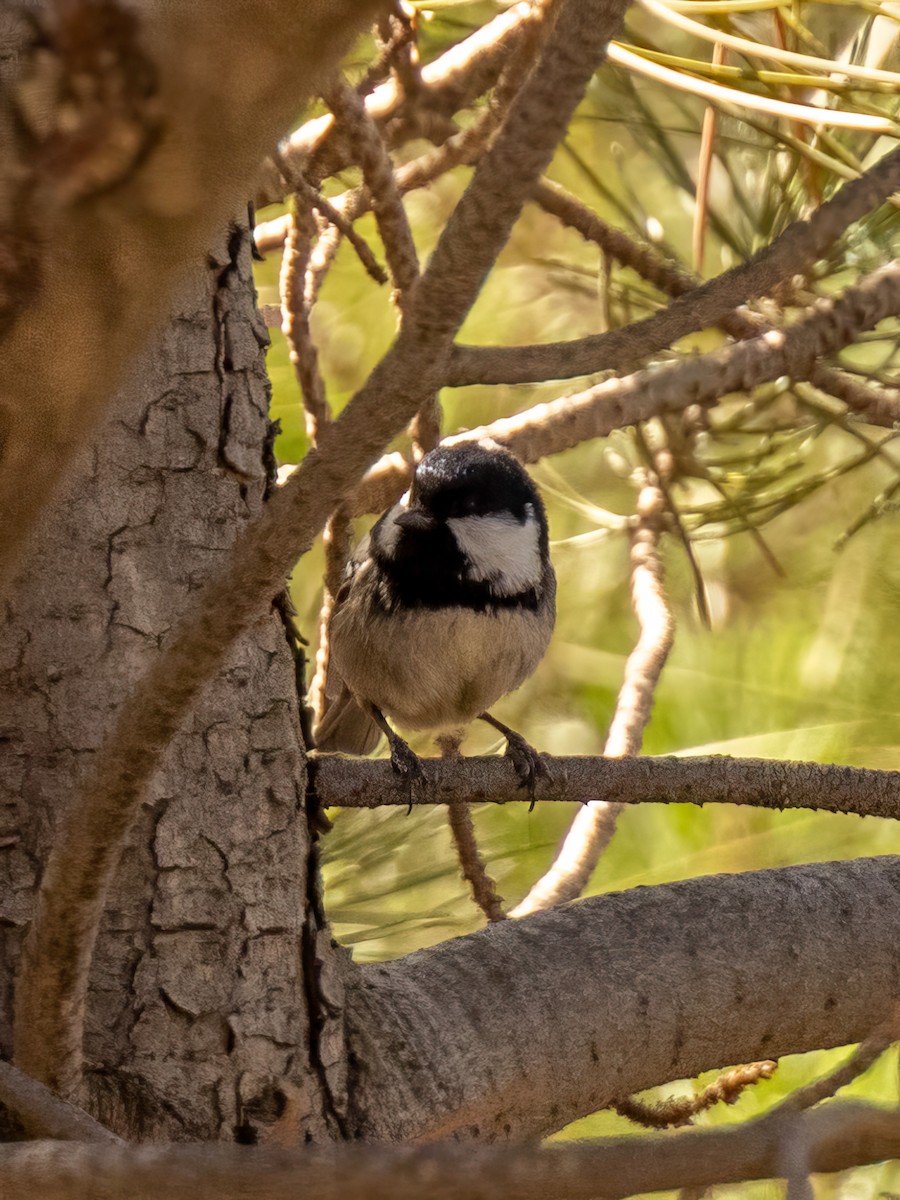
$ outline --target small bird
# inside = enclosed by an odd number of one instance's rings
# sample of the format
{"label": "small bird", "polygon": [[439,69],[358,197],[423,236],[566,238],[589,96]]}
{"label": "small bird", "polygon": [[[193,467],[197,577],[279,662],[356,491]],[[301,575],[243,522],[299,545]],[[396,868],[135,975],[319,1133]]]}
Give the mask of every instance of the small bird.
{"label": "small bird", "polygon": [[330,652],[324,714],[314,734],[318,749],[364,754],[376,748],[380,729],[388,738],[393,768],[413,786],[425,779],[420,761],[386,719],[412,730],[455,728],[481,718],[507,738],[507,753],[533,801],[536,777],[548,773],[538,754],[523,737],[491,716],[487,709],[532,674],[548,646],[555,620],[556,579],[549,557],[547,518],[538,490],[517,459],[492,442],[440,446],[425,455],[416,468],[409,493],[383,514],[357,549],[335,603],[330,630]]}

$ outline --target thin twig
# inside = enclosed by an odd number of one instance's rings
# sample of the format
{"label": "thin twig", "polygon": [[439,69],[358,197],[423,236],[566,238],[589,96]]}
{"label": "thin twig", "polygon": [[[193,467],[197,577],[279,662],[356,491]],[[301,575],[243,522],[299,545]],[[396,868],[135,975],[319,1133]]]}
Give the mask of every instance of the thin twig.
{"label": "thin twig", "polygon": [[[703,268],[705,249],[710,177],[711,173],[715,140],[717,109],[708,102],[704,109],[697,169],[697,180],[692,242],[692,253],[694,270],[701,274]],[[721,42],[715,42],[712,54],[712,64],[716,66],[724,63],[725,49]]]}
{"label": "thin twig", "polygon": [[689,1124],[694,1116],[721,1103],[729,1105],[736,1103],[745,1089],[773,1076],[778,1064],[770,1059],[759,1062],[738,1066],[724,1073],[694,1096],[684,1097],[672,1097],[650,1103],[643,1102],[633,1096],[617,1102],[611,1106],[618,1114],[646,1127],[659,1129],[676,1127]]}
{"label": "thin twig", "polygon": [[313,714],[313,726],[321,721],[324,712],[330,656],[330,626],[337,594],[341,586],[352,549],[351,540],[352,528],[350,518],[344,505],[340,505],[330,516],[323,533],[323,541],[325,556],[325,570],[323,584],[323,593],[318,622],[318,637],[314,676],[309,689],[309,704]]}
{"label": "thin twig", "polygon": [[856,1049],[845,1061],[821,1078],[794,1091],[772,1110],[769,1116],[798,1112],[812,1107],[833,1096],[841,1089],[847,1086],[871,1067],[874,1063],[900,1036],[900,1006],[890,1017],[879,1025]]}
{"label": "thin twig", "polygon": [[288,344],[290,358],[300,389],[305,411],[307,435],[314,444],[322,428],[331,422],[331,414],[325,392],[325,384],[318,367],[318,353],[311,334],[305,291],[307,268],[316,226],[309,204],[295,196],[292,206],[290,231],[284,248],[279,281],[282,309],[282,331]]}
{"label": "thin twig", "polygon": [[419,276],[418,260],[410,226],[394,176],[393,165],[379,132],[362,99],[342,78],[325,90],[325,99],[348,134],[354,150],[354,156],[361,166],[384,247],[394,287],[395,301],[401,310],[409,302]]}
{"label": "thin twig", "polygon": [[[421,69],[422,89],[408,106],[402,87],[396,77],[389,80],[365,97],[367,113],[378,123],[401,117],[406,109],[416,112],[427,99],[427,111],[435,116],[448,116],[468,106],[495,83],[510,55],[534,22],[541,19],[540,9],[524,0],[501,13]],[[337,173],[352,164],[352,153],[348,140],[337,136],[334,118],[329,115],[308,121],[291,135],[282,146],[282,154],[289,165],[305,168],[311,164],[320,179]],[[270,169],[259,183],[255,200],[256,208],[282,201],[289,189],[278,169]]]}
{"label": "thin twig", "polygon": [[[464,879],[470,886],[474,902],[483,913],[489,923],[505,920],[506,915],[502,907],[502,899],[497,892],[495,882],[489,874],[479,851],[470,806],[466,804],[452,804],[447,806],[448,822]],[[437,742],[443,759],[459,758],[463,730],[439,736]]]}

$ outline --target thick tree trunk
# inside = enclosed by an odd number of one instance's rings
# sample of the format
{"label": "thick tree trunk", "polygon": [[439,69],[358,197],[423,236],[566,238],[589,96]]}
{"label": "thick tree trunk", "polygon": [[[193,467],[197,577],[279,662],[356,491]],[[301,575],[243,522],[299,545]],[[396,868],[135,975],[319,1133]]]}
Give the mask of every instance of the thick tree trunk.
{"label": "thick tree trunk", "polygon": [[[122,861],[98,943],[90,989],[86,1051],[92,1070],[89,1106],[122,1132],[258,1139],[277,1118],[322,1133],[325,1077],[312,1053],[303,954],[316,955],[314,917],[306,902],[310,852],[305,807],[305,772],[294,664],[283,621],[275,608],[235,650],[166,756]],[[10,1056],[13,981],[21,940],[61,806],[72,801],[125,693],[166,643],[170,628],[264,500],[269,432],[264,329],[254,305],[248,228],[238,225],[194,274],[161,338],[139,362],[99,437],[45,521],[28,570],[8,604],[0,640],[0,771],[0,1052]]]}

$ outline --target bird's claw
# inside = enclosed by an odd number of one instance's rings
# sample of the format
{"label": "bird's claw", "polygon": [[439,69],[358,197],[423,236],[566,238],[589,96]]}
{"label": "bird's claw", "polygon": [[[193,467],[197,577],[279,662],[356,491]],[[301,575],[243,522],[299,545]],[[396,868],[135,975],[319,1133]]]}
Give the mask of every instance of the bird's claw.
{"label": "bird's claw", "polygon": [[550,779],[550,772],[543,758],[520,734],[510,731],[507,735],[506,757],[510,758],[520,781],[520,786],[528,790],[530,802],[529,813],[533,810],[536,800],[535,792],[538,779]]}
{"label": "bird's claw", "polygon": [[408,803],[407,816],[411,813],[416,793],[422,790],[427,782],[427,776],[419,758],[402,738],[396,737],[391,742],[390,760],[393,771],[407,784]]}

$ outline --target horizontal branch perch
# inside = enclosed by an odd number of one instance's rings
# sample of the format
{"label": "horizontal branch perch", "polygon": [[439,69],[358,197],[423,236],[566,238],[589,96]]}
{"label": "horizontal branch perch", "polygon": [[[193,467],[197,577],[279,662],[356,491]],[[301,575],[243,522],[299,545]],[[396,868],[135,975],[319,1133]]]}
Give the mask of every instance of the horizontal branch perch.
{"label": "horizontal branch perch", "polygon": [[[730,803],[782,810],[800,808],[900,819],[900,772],[802,762],[732,757],[544,757],[551,777],[537,781],[536,798],[541,802],[685,803]],[[510,761],[502,756],[423,760],[428,783],[412,796],[413,804],[500,803],[528,800]],[[324,754],[314,760],[315,787],[321,803],[326,807],[371,808],[388,805],[408,806],[410,789],[385,760],[356,759]]]}
{"label": "horizontal branch perch", "polygon": [[[150,1146],[135,1148],[75,1147],[70,1143],[36,1143],[0,1148],[0,1187],[22,1200],[81,1200],[88,1185],[96,1195],[123,1196],[139,1193],[148,1200],[233,1200],[251,1194],[259,1200],[292,1200],[299,1195],[314,1195],[320,1200],[414,1200],[427,1194],[432,1200],[477,1200],[500,1195],[512,1200],[541,1200],[549,1194],[561,1200],[594,1200],[601,1179],[606,1200],[673,1187],[696,1187],[776,1176],[785,1127],[762,1119],[734,1129],[688,1130],[675,1137],[660,1134],[540,1148],[533,1146],[461,1147],[453,1144],[427,1148],[342,1146],[339,1150],[283,1151],[231,1146]],[[811,1148],[808,1165],[815,1172],[842,1170],[900,1156],[900,1122],[896,1114],[857,1104],[844,1103],[801,1115],[792,1126]]]}

